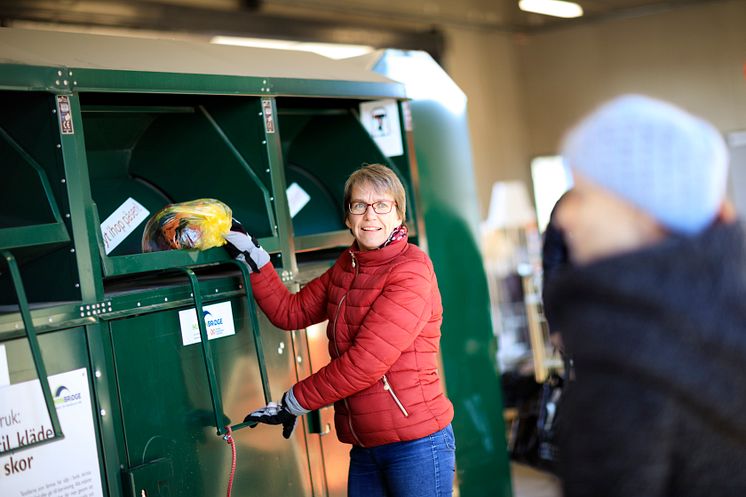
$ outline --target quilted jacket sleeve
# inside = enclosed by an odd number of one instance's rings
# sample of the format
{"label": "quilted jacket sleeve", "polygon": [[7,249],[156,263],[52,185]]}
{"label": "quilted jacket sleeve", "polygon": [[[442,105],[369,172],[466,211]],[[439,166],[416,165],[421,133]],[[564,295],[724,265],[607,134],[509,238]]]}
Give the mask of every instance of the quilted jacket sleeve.
{"label": "quilted jacket sleeve", "polygon": [[259,306],[273,324],[279,328],[287,330],[300,329],[320,322],[326,319],[326,300],[329,270],[305,286],[297,293],[291,293],[282,282],[271,263],[263,267],[260,272],[251,274],[251,283],[254,296]]}
{"label": "quilted jacket sleeve", "polygon": [[296,397],[303,407],[313,410],[340,400],[368,387],[380,379],[414,341],[432,315],[433,292],[436,281],[432,267],[423,260],[414,260],[398,265],[390,274],[380,295],[373,303],[366,315],[350,348],[314,374],[296,384],[293,390]]}

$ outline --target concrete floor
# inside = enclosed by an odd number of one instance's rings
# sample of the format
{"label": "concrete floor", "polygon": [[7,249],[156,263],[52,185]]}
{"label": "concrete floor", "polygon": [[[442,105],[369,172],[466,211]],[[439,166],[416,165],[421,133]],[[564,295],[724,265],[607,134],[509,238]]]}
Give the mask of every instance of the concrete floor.
{"label": "concrete floor", "polygon": [[513,497],[561,497],[562,493],[558,479],[550,473],[539,471],[529,466],[516,463],[511,463],[511,468],[513,487]]}

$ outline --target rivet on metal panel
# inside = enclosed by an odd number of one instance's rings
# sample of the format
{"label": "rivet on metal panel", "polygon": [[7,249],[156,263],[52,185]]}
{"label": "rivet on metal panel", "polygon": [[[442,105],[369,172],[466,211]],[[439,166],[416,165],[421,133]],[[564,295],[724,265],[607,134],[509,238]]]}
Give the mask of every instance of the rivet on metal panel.
{"label": "rivet on metal panel", "polygon": [[267,141],[266,140],[262,140],[262,144],[265,145],[266,145]]}
{"label": "rivet on metal panel", "polygon": [[63,83],[65,86],[68,85],[68,80],[63,80]]}
{"label": "rivet on metal panel", "polygon": [[141,303],[139,302],[137,302],[137,307],[140,307],[141,305]]}
{"label": "rivet on metal panel", "polygon": [[90,308],[90,305],[86,305],[86,310],[90,310],[91,306]]}
{"label": "rivet on metal panel", "polygon": [[147,493],[145,489],[142,489],[141,492],[140,497],[147,497]]}
{"label": "rivet on metal panel", "polygon": [[70,213],[66,213],[65,216],[66,218],[70,218]]}
{"label": "rivet on metal panel", "polygon": [[164,297],[164,302],[168,302],[168,297]]}
{"label": "rivet on metal panel", "polygon": [[55,80],[55,84],[58,85],[60,84],[60,80]]}
{"label": "rivet on metal panel", "polygon": [[68,75],[68,76],[72,76],[73,75],[73,71],[71,70],[69,70]]}
{"label": "rivet on metal panel", "polygon": [[79,288],[80,286],[80,284],[79,283],[75,283],[75,288]]}
{"label": "rivet on metal panel", "polygon": [[84,310],[84,306],[81,305],[80,307],[80,311],[83,311]]}
{"label": "rivet on metal panel", "polygon": [[56,109],[52,109],[52,113],[55,114],[57,112]]}
{"label": "rivet on metal panel", "polygon": [[89,310],[86,314],[87,316],[91,316],[91,312]]}
{"label": "rivet on metal panel", "polygon": [[62,76],[62,74],[63,74],[61,70],[58,70],[57,73],[58,76]]}
{"label": "rivet on metal panel", "polygon": [[96,378],[100,378],[102,375],[101,371],[100,370],[96,370],[95,372],[95,376]]}
{"label": "rivet on metal panel", "polygon": [[61,144],[58,143],[56,146],[56,148],[60,149],[61,148]]}
{"label": "rivet on metal panel", "polygon": [[300,364],[301,362],[302,364],[302,358],[301,356],[297,356],[296,358],[296,362]]}
{"label": "rivet on metal panel", "polygon": [[268,168],[264,171],[267,173],[271,172],[270,171],[270,169]]}
{"label": "rivet on metal panel", "polygon": [[219,291],[216,287],[215,292],[216,293],[220,292]]}
{"label": "rivet on metal panel", "polygon": [[53,318],[51,317],[49,317],[48,320],[49,323],[52,323],[53,322]]}
{"label": "rivet on metal panel", "polygon": [[73,85],[77,86],[77,81],[73,81]]}
{"label": "rivet on metal panel", "polygon": [[62,184],[66,183],[66,179],[64,177],[62,180],[61,178],[61,183],[64,183]]}
{"label": "rivet on metal panel", "polygon": [[266,78],[264,81],[263,79],[263,84],[266,84],[267,82]]}
{"label": "rivet on metal panel", "polygon": [[191,292],[190,292],[190,297],[194,298],[193,297],[193,293]]}
{"label": "rivet on metal panel", "polygon": [[100,411],[101,416],[106,416],[106,410],[102,408]]}
{"label": "rivet on metal panel", "polygon": [[274,197],[270,197],[270,201],[274,201]]}
{"label": "rivet on metal panel", "polygon": [[264,114],[261,112],[259,112],[258,115],[261,116]]}
{"label": "rivet on metal panel", "polygon": [[75,251],[75,248],[71,248],[70,251],[72,253],[76,252]]}
{"label": "rivet on metal panel", "polygon": [[85,317],[85,313],[84,312],[80,312],[80,316],[83,317]]}
{"label": "rivet on metal panel", "polygon": [[278,354],[283,354],[283,350],[282,348],[278,348],[277,350]]}

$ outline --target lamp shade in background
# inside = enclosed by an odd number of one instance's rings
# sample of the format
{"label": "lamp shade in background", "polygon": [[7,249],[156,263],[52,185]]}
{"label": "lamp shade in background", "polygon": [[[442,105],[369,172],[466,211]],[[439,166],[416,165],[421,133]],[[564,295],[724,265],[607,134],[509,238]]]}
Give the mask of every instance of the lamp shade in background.
{"label": "lamp shade in background", "polygon": [[519,181],[495,182],[492,190],[487,219],[482,224],[482,232],[508,228],[519,228],[534,224],[536,220],[536,215],[529,198],[525,184]]}

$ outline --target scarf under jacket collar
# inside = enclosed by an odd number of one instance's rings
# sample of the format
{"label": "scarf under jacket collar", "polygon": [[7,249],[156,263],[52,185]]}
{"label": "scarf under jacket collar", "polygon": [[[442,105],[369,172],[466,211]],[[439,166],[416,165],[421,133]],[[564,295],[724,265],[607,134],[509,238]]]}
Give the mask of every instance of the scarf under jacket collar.
{"label": "scarf under jacket collar", "polygon": [[546,302],[563,337],[567,350],[575,359],[578,378],[600,368],[653,385],[700,412],[713,417],[724,427],[746,438],[746,375],[742,372],[746,361],[746,252],[742,228],[735,224],[714,226],[697,237],[689,238],[672,237],[654,247],[605,259],[585,266],[567,268],[547,287]]}

